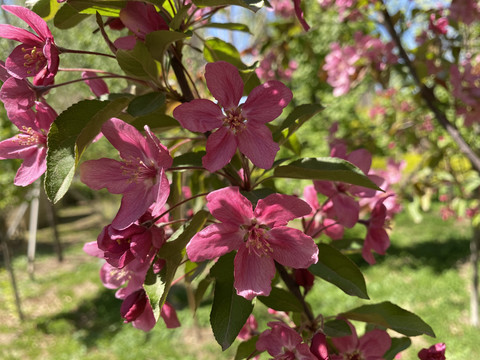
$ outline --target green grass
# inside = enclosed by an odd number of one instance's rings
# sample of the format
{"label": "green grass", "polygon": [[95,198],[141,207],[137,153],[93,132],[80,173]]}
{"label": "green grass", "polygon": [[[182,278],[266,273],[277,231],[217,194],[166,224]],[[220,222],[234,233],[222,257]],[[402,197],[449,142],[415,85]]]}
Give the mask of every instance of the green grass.
{"label": "green grass", "polygon": [[[88,359],[95,360],[120,359],[233,359],[234,348],[222,353],[208,327],[209,310],[207,306],[200,308],[195,324],[188,309],[185,291],[182,287],[176,288],[172,301],[177,306],[182,327],[168,331],[161,320],[154,330],[147,334],[123,323],[119,315],[120,301],[114,298],[114,291],[103,288],[98,277],[100,262],[85,255],[81,249],[84,242],[95,240],[101,225],[107,221],[81,208],[75,213],[62,212],[62,218],[70,217],[76,222],[61,224],[59,228],[65,248],[65,260],[61,265],[55,259],[50,229],[40,230],[35,280],[31,280],[26,273],[25,248],[14,248],[14,263],[26,321],[20,325],[16,315],[12,291],[5,268],[0,268],[0,359],[12,360],[23,359]],[[467,223],[454,220],[443,222],[436,213],[427,214],[421,224],[413,225],[405,214],[397,218],[388,255],[379,259],[377,265],[369,266],[357,255],[354,259],[365,274],[371,301],[364,301],[346,295],[333,286],[320,280],[308,297],[315,312],[328,316],[363,304],[388,300],[415,313],[432,326],[437,336],[436,340],[425,336],[413,338],[413,346],[403,354],[402,360],[416,359],[419,349],[441,341],[447,343],[447,359],[476,359],[478,346],[478,330],[469,325],[469,268],[468,263],[470,230]],[[260,330],[265,329],[268,318],[264,315],[265,308],[258,302],[254,312],[260,315]]]}

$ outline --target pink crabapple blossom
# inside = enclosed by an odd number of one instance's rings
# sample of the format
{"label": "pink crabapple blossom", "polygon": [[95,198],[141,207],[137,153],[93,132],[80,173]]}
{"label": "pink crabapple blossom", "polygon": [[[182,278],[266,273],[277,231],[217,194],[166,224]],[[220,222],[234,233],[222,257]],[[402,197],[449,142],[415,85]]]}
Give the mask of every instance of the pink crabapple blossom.
{"label": "pink crabapple blossom", "polygon": [[268,325],[271,329],[265,330],[260,336],[256,344],[256,349],[259,351],[267,351],[272,356],[274,360],[318,360],[316,356],[311,352],[309,346],[305,343],[300,335],[293,329],[284,323],[279,321],[269,322]]}
{"label": "pink crabapple blossom", "polygon": [[347,322],[351,330],[351,335],[337,338],[332,338],[332,342],[338,352],[337,354],[330,354],[330,360],[345,360],[350,359],[373,360],[380,360],[384,359],[384,355],[391,345],[391,339],[387,332],[383,330],[376,329],[366,332],[363,336],[359,338],[353,325],[349,322]]}
{"label": "pink crabapple blossom", "polygon": [[207,206],[214,217],[221,222],[208,226],[195,235],[188,244],[186,248],[187,254],[190,260],[196,262],[217,258],[238,249],[234,262],[234,286],[238,295],[250,300],[257,296],[269,296],[271,289],[271,282],[276,272],[275,267],[275,261],[280,264],[294,268],[307,268],[318,261],[318,248],[312,239],[299,230],[285,226],[290,220],[307,215],[311,210],[309,205],[297,197],[279,194],[272,194],[263,199],[259,200],[254,211],[251,202],[242,195],[237,187],[229,187],[214,191],[207,195]]}
{"label": "pink crabapple blossom", "polygon": [[103,123],[102,130],[104,135],[119,152],[122,161],[105,158],[87,161],[81,164],[80,169],[81,180],[89,187],[96,190],[103,188],[114,194],[123,194],[120,208],[111,225],[116,229],[121,230],[126,228],[138,219],[153,205],[151,211],[153,217],[158,216],[169,195],[170,187],[165,171],[172,165],[172,157],[167,149],[150,130],[147,125],[145,128],[146,132],[146,138],[134,127],[117,118],[113,118]]}
{"label": "pink crabapple blossom", "polygon": [[418,354],[418,358],[421,360],[446,360],[445,354],[446,348],[446,347],[445,343],[438,343],[434,345],[433,345],[427,349],[425,348],[421,350]]}
{"label": "pink crabapple blossom", "polygon": [[23,79],[34,76],[33,84],[43,86],[52,84],[59,67],[59,50],[55,44],[53,36],[45,21],[38,15],[34,12],[24,7],[11,5],[3,5],[2,9],[11,13],[24,21],[33,29],[36,34],[14,26],[6,24],[0,24],[0,37],[17,41],[22,44],[15,48],[6,60],[6,68],[11,75],[18,79]]}
{"label": "pink crabapple blossom", "polygon": [[16,186],[26,186],[32,183],[40,177],[46,170],[47,136],[50,126],[57,117],[56,112],[47,104],[43,102],[35,102],[35,111],[29,109],[11,114],[10,120],[16,125],[20,133],[9,139],[4,140],[0,142],[0,160],[7,159],[22,159],[24,160],[17,172],[14,182]]}
{"label": "pink crabapple blossom", "polygon": [[211,172],[215,172],[225,166],[235,154],[237,148],[258,167],[266,169],[271,167],[279,147],[273,140],[271,132],[265,124],[277,118],[292,99],[292,92],[282,83],[278,81],[269,81],[254,88],[244,103],[239,105],[243,94],[244,84],[236,67],[224,61],[207,64],[205,68],[205,76],[208,89],[218,101],[218,103],[205,99],[196,99],[178,106],[174,109],[173,114],[183,127],[194,132],[203,132],[217,130],[208,136],[206,147],[206,154],[202,160],[204,167]]}
{"label": "pink crabapple blossom", "polygon": [[144,41],[147,34],[159,30],[168,30],[169,28],[166,22],[157,11],[154,5],[138,1],[127,1],[126,6],[120,11],[119,18],[125,27],[126,27],[134,34],[123,37],[117,39],[114,43],[115,47],[125,50],[130,50],[134,48],[137,41]]}

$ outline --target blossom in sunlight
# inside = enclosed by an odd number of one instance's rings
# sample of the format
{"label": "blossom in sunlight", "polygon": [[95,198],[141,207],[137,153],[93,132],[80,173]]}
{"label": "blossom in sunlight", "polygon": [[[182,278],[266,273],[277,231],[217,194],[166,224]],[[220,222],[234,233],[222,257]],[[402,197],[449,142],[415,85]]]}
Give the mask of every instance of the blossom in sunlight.
{"label": "blossom in sunlight", "polygon": [[424,360],[446,360],[445,353],[446,347],[445,343],[438,343],[434,345],[427,349],[425,348],[421,350],[418,354],[419,359]]}
{"label": "blossom in sunlight", "polygon": [[172,165],[173,160],[166,147],[162,145],[156,136],[155,136],[146,125],[146,138],[140,132],[132,126],[117,118],[113,118],[103,123],[102,130],[104,135],[119,152],[122,161],[105,158],[87,161],[80,165],[80,176],[82,181],[91,188],[97,190],[105,188],[110,192],[116,194],[123,194],[120,208],[112,224],[113,228],[120,230],[125,229],[137,220],[153,205],[151,212],[153,217],[159,215],[168,197],[170,190],[169,182],[164,171]]}
{"label": "blossom in sunlight", "polygon": [[218,101],[218,103],[205,99],[195,99],[187,103],[182,104],[175,108],[173,114],[183,127],[194,132],[204,132],[217,130],[208,136],[206,147],[206,154],[202,160],[204,167],[211,172],[215,172],[225,166],[234,155],[237,149],[252,161],[254,165],[264,169],[270,168],[279,149],[278,144],[273,141],[272,134],[266,124],[278,117],[291,100],[293,96],[292,92],[282,83],[278,81],[269,81],[254,88],[244,103],[239,104],[243,94],[244,83],[236,67],[224,61],[206,64],[205,76],[208,89]]}
{"label": "blossom in sunlight", "polygon": [[367,220],[367,232],[362,251],[362,256],[370,265],[375,264],[375,259],[372,253],[374,251],[379,254],[385,255],[386,251],[390,245],[389,235],[385,229],[387,216],[387,209],[383,203],[388,197],[385,197],[378,200],[373,209],[369,220]]}
{"label": "blossom in sunlight", "polygon": [[17,41],[22,44],[17,46],[8,57],[5,64],[6,68],[11,75],[19,79],[23,79],[29,77],[33,77],[33,85],[45,86],[53,83],[56,74],[59,66],[59,51],[55,44],[53,36],[45,21],[38,15],[34,12],[24,7],[11,5],[3,5],[2,9],[11,13],[24,21],[34,30],[35,34],[26,30],[7,24],[0,24],[0,37]]}
{"label": "blossom in sunlight", "polygon": [[264,331],[260,336],[256,344],[256,349],[259,351],[267,351],[272,356],[274,360],[280,360],[284,359],[295,360],[318,360],[316,356],[311,352],[309,347],[303,340],[299,333],[284,323],[279,321],[269,322],[268,325],[271,329]]}
{"label": "blossom in sunlight", "polygon": [[166,22],[156,10],[154,5],[138,1],[128,1],[125,7],[120,11],[119,18],[121,22],[134,34],[119,38],[113,44],[118,48],[128,50],[133,49],[137,41],[144,41],[147,34],[159,30],[168,30],[169,28]]}
{"label": "blossom in sunlight", "polygon": [[312,211],[309,205],[297,197],[279,194],[273,194],[259,200],[254,211],[249,200],[242,195],[237,187],[228,187],[211,192],[206,198],[208,207],[213,216],[221,222],[208,226],[195,235],[188,244],[186,250],[190,260],[196,262],[217,258],[234,250],[238,250],[234,262],[234,285],[238,295],[250,300],[259,295],[268,296],[271,290],[271,282],[276,272],[274,262],[294,268],[307,268],[318,261],[318,248],[310,236],[305,235],[302,231],[286,226],[289,221],[308,214]]}
{"label": "blossom in sunlight", "polygon": [[380,360],[384,358],[384,355],[391,345],[391,339],[387,332],[383,330],[376,329],[366,332],[363,336],[359,338],[353,325],[349,322],[347,322],[351,330],[351,335],[337,338],[332,338],[332,342],[338,352],[337,354],[330,354],[330,360],[360,359],[365,360]]}
{"label": "blossom in sunlight", "polygon": [[35,112],[31,109],[11,114],[10,120],[16,125],[20,132],[12,138],[4,140],[0,142],[0,160],[7,159],[22,159],[24,160],[17,172],[14,182],[16,186],[26,186],[32,183],[40,177],[46,170],[47,136],[50,126],[56,118],[57,114],[48,104],[41,102],[35,102]]}

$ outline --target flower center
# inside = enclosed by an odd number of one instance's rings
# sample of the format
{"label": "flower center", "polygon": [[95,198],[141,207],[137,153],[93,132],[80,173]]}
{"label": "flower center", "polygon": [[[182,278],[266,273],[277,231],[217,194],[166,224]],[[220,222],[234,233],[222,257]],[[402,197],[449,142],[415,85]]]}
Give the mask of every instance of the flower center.
{"label": "flower center", "polygon": [[135,182],[137,183],[143,181],[146,185],[153,186],[157,182],[158,166],[152,159],[148,159],[144,161],[139,158],[132,158],[125,161],[122,170],[123,175],[129,176],[129,182]]}
{"label": "flower center", "polygon": [[249,254],[253,253],[259,257],[266,256],[270,256],[273,252],[272,248],[268,241],[269,237],[268,233],[267,233],[269,229],[265,225],[257,224],[256,220],[253,220],[251,226],[245,226],[246,234],[245,232],[244,239],[245,245],[249,252]]}
{"label": "flower center", "polygon": [[242,115],[241,110],[241,108],[235,108],[237,109],[229,110],[225,110],[226,115],[223,119],[223,126],[225,126],[229,128],[229,130],[235,134],[241,133],[246,127],[247,121]]}
{"label": "flower center", "polygon": [[350,353],[344,354],[344,359],[347,360],[364,360],[364,358],[361,353],[357,350],[352,353]]}
{"label": "flower center", "polygon": [[24,58],[25,61],[23,65],[27,68],[31,69],[34,68],[33,70],[28,70],[27,73],[31,74],[34,70],[34,72],[38,72],[39,70],[45,66],[47,60],[42,51],[38,49],[35,45],[30,51],[28,49],[22,48],[22,51],[25,53]]}
{"label": "flower center", "polygon": [[45,145],[46,143],[46,136],[43,134],[39,133],[31,128],[31,127],[22,126],[20,130],[21,133],[17,135],[15,140],[19,145],[24,146],[41,145]]}

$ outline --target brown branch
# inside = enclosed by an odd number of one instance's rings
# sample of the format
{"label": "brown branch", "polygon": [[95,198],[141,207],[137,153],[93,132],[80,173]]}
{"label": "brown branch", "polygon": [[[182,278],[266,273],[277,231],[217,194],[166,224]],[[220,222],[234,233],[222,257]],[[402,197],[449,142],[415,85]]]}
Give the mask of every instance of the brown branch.
{"label": "brown branch", "polygon": [[384,3],[382,12],[383,14],[384,25],[398,48],[399,54],[403,60],[420,91],[421,96],[430,110],[434,113],[436,121],[445,129],[458,146],[460,150],[470,161],[472,165],[479,174],[480,172],[480,158],[465,140],[460,133],[457,127],[448,120],[444,112],[437,105],[439,102],[434,93],[433,89],[423,84],[418,75],[416,70],[411,61],[403,46],[400,38],[396,31],[391,17]]}

